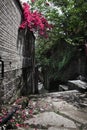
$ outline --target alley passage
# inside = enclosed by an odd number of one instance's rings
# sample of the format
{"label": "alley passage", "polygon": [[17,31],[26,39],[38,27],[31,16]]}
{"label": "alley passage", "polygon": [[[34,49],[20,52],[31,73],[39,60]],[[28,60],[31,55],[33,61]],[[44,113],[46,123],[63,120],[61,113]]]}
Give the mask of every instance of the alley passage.
{"label": "alley passage", "polygon": [[19,110],[17,111],[16,112],[11,120],[7,123],[7,127],[9,128],[9,126],[13,126],[13,128],[24,130],[87,130],[87,93],[82,94],[76,90],[72,90],[70,91],[62,92],[48,93],[37,95],[31,95],[29,98],[23,97],[17,100],[13,105],[14,106],[19,106]]}

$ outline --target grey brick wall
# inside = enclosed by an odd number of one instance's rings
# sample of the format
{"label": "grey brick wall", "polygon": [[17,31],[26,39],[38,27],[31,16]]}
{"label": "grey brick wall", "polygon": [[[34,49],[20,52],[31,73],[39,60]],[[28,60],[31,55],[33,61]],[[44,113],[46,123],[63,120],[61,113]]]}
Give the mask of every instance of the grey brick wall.
{"label": "grey brick wall", "polygon": [[[34,49],[31,43],[34,43],[34,37],[32,33],[30,31],[30,37],[26,36],[26,30],[22,31],[19,30],[19,26],[21,22],[22,18],[22,12],[21,7],[17,1],[18,0],[0,0],[0,57],[2,61],[3,59],[4,65],[4,76],[2,79],[0,76],[0,100],[1,104],[3,101],[4,103],[8,101],[9,99],[11,100],[15,98],[19,95],[21,94],[22,89],[24,90],[25,79],[23,75],[24,75],[25,71],[24,72],[25,68],[32,71],[31,69],[33,64],[32,59],[34,60]],[[28,93],[31,92],[32,87],[32,85],[26,87],[31,87],[31,88]],[[32,47],[33,49],[33,53],[31,53],[28,51],[31,50]],[[29,74],[28,76],[30,75],[30,72],[28,70]],[[26,51],[27,53],[27,54],[25,53]],[[26,44],[28,43],[29,45]],[[31,62],[30,60],[31,57]],[[27,83],[27,79],[26,80]]]}

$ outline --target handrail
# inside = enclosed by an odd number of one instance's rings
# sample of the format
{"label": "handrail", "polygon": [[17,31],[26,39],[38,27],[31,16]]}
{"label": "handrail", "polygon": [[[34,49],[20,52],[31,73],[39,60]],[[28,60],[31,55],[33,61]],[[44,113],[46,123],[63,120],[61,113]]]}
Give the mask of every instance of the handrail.
{"label": "handrail", "polygon": [[0,127],[1,126],[5,125],[8,121],[12,119],[12,117],[19,108],[18,107],[14,107],[14,109],[10,112],[9,112],[5,118],[4,117],[0,123]]}
{"label": "handrail", "polygon": [[1,67],[1,78],[5,77],[4,76],[4,62],[3,59],[2,61],[0,57]]}

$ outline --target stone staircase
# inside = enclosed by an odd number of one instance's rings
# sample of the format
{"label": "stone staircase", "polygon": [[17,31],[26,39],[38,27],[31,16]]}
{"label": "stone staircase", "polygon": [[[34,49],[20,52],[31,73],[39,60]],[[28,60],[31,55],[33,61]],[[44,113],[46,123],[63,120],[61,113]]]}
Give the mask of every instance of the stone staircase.
{"label": "stone staircase", "polygon": [[86,92],[87,90],[87,82],[79,80],[68,80],[67,85],[59,85],[59,91],[64,91],[73,90],[77,90],[82,92]]}
{"label": "stone staircase", "polygon": [[[33,118],[29,119],[24,122],[26,125],[26,123],[29,124],[30,128],[30,130],[87,130],[87,106],[85,108],[80,106],[79,103],[82,103],[85,99],[86,101],[85,103],[87,104],[87,93],[84,94],[79,92],[78,90],[69,90],[67,91],[58,92],[48,93],[37,95],[32,95],[31,102],[34,108],[35,108],[33,113],[33,115],[34,113]],[[34,114],[36,111],[37,109],[38,111],[38,113],[36,114]]]}
{"label": "stone staircase", "polygon": [[77,80],[69,80],[68,83],[69,89],[73,89],[71,90],[75,89],[83,92],[86,91],[87,91],[87,83],[85,81]]}

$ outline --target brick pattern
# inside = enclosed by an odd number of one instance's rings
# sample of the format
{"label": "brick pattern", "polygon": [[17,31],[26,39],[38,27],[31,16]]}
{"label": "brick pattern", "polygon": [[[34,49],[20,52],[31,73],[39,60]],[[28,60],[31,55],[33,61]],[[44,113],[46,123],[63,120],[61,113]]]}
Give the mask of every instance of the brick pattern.
{"label": "brick pattern", "polygon": [[[33,41],[34,44],[34,37],[32,33],[28,31],[30,35],[28,38],[27,34],[25,29],[25,31],[21,31],[19,30],[19,26],[21,22],[22,18],[22,11],[20,7],[18,2],[15,0],[1,0],[0,3],[0,56],[2,61],[3,59],[4,63],[4,78],[0,79],[0,99],[2,99],[0,102],[4,101],[4,103],[8,101],[10,99],[14,98],[19,94],[20,96],[20,92],[23,87],[25,80],[23,75],[24,73],[23,68],[29,67],[29,64],[31,67],[33,63],[34,62],[30,62],[30,58],[31,60],[32,61],[33,53],[31,48],[33,48],[33,52],[34,50],[34,49],[32,45],[31,45]],[[29,46],[27,45],[29,42]],[[29,40],[30,38],[30,42]],[[30,76],[30,73],[29,74]]]}

